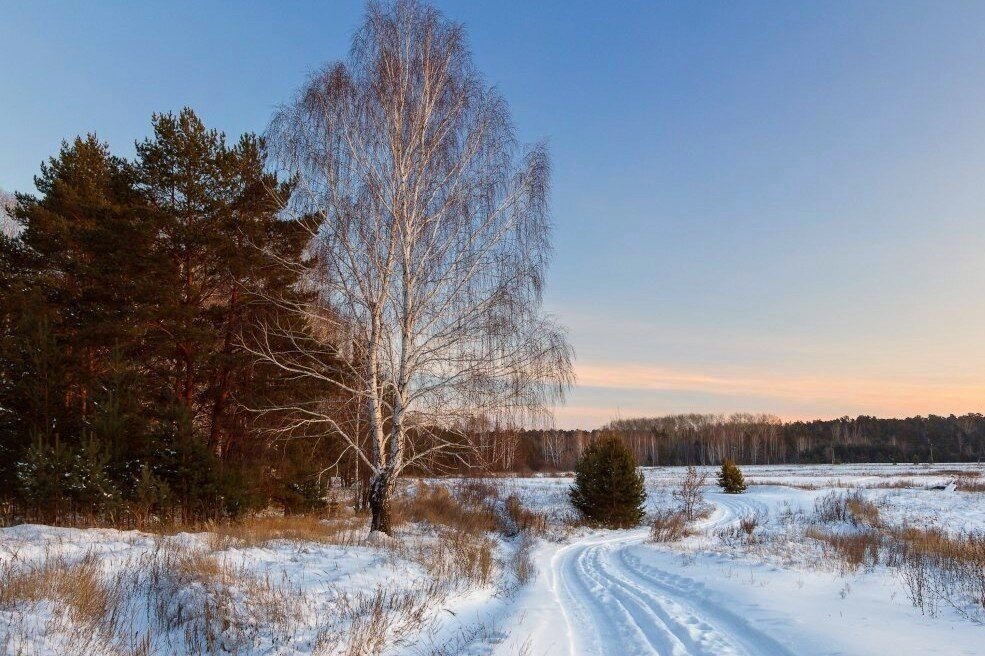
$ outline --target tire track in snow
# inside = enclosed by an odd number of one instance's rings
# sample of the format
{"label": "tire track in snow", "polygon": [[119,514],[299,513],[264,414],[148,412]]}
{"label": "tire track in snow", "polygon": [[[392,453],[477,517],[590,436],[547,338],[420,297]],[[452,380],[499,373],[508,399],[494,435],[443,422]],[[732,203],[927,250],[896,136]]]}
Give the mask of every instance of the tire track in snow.
{"label": "tire track in snow", "polygon": [[[550,561],[549,583],[566,627],[566,644],[532,644],[532,654],[562,653],[561,649],[571,656],[601,656],[618,654],[688,656],[754,656],[760,654],[793,655],[778,642],[711,598],[702,585],[690,579],[663,571],[642,561],[632,550],[647,538],[647,530],[625,531],[616,537],[591,537],[562,548]],[[698,526],[705,531],[721,528],[738,521],[744,514],[757,511],[762,504],[732,495],[713,495],[716,511]]]}

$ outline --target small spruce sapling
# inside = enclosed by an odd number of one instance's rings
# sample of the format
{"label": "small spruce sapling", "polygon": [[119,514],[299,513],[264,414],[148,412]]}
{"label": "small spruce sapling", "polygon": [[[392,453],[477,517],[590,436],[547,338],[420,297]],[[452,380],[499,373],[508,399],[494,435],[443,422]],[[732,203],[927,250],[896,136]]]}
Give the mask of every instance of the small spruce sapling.
{"label": "small spruce sapling", "polygon": [[570,497],[573,504],[589,522],[613,528],[628,528],[638,526],[644,517],[643,505],[646,498],[643,475],[638,469],[634,455],[617,436],[606,436],[593,441],[576,463],[576,475],[574,484],[570,490]]}
{"label": "small spruce sapling", "polygon": [[738,494],[744,492],[747,487],[742,473],[738,466],[730,459],[725,459],[722,464],[717,480],[718,485],[722,488],[724,492],[731,494]]}

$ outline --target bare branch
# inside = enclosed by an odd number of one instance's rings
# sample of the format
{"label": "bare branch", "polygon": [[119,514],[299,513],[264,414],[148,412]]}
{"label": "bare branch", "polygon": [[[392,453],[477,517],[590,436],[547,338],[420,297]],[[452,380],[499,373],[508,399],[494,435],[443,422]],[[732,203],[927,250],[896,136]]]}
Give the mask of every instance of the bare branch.
{"label": "bare branch", "polygon": [[[293,374],[332,381],[366,405],[370,437],[365,456],[385,487],[410,463],[419,463],[436,452],[460,448],[471,418],[481,417],[502,427],[541,422],[572,381],[571,352],[562,330],[541,309],[541,296],[550,253],[548,201],[550,161],[543,145],[524,151],[516,141],[506,103],[474,68],[462,26],[448,21],[439,11],[413,0],[371,5],[346,61],[332,64],[310,79],[293,103],[280,109],[268,132],[278,163],[297,183],[289,208],[299,216],[319,216],[321,224],[311,239],[307,278],[316,295],[312,306],[297,309],[298,316],[332,315],[335,329],[300,339],[279,335],[276,348],[268,341],[252,349],[256,355]],[[430,447],[407,443],[410,428],[429,436]],[[342,436],[357,450],[358,436]],[[458,438],[439,439],[439,430]]]}

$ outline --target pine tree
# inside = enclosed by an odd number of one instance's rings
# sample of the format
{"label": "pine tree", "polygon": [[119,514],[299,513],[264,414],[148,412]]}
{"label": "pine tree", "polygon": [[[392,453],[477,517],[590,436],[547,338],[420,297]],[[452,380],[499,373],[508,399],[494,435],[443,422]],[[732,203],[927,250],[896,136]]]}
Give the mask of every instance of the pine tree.
{"label": "pine tree", "polygon": [[162,229],[156,247],[169,264],[162,277],[165,291],[154,339],[162,365],[157,372],[168,394],[160,402],[183,404],[206,446],[222,459],[250,431],[242,408],[264,385],[258,384],[252,356],[241,348],[244,334],[278,309],[269,299],[290,297],[298,275],[282,262],[298,262],[309,235],[297,221],[284,221],[280,215],[291,189],[265,170],[266,148],[264,140],[249,133],[232,146],[227,145],[224,133],[207,129],[191,109],[185,108],[178,115],[166,114],[153,116],[154,137],[137,145],[140,185]]}
{"label": "pine tree", "polygon": [[[0,439],[2,460],[22,454],[33,443],[43,450],[54,448],[54,441],[61,440],[66,449],[80,449],[92,436],[92,423],[97,411],[96,400],[113,353],[121,348],[127,368],[136,369],[134,345],[142,328],[139,287],[143,284],[148,248],[156,230],[144,220],[128,164],[112,155],[94,135],[64,143],[59,153],[43,165],[35,181],[40,197],[20,196],[14,213],[22,228],[15,239],[0,239]],[[0,482],[9,494],[12,469],[0,466]],[[139,441],[141,435],[130,431],[125,439]],[[129,385],[127,394],[137,394],[136,385]]]}
{"label": "pine tree", "polygon": [[260,481],[275,468],[295,474],[285,485],[302,484],[332,461],[331,454],[277,453],[264,431],[281,418],[251,413],[269,398],[330,400],[321,390],[274,367],[258,366],[244,345],[256,341],[260,324],[299,321],[284,315],[278,300],[306,298],[299,282],[299,263],[313,227],[303,222],[280,218],[291,189],[267,169],[264,139],[249,134],[228,146],[222,133],[207,129],[189,108],[179,114],[155,115],[153,137],[137,145],[138,159],[133,164],[116,157],[93,135],[66,142],[35,178],[39,196],[18,195],[14,214],[18,228],[16,236],[0,235],[0,498],[19,498],[27,508],[51,509],[50,520],[58,521],[60,509],[112,514],[129,503],[139,516],[180,511],[188,518],[234,514],[270,498]]}
{"label": "pine tree", "polygon": [[742,473],[738,466],[730,459],[725,459],[722,464],[717,480],[718,485],[722,488],[724,492],[731,494],[738,494],[744,492],[747,487]]}
{"label": "pine tree", "polygon": [[589,445],[576,464],[576,475],[574,484],[570,491],[571,503],[591,522],[614,528],[638,527],[644,516],[643,504],[646,497],[643,477],[632,453],[617,436],[609,435],[595,440]]}
{"label": "pine tree", "polygon": [[153,137],[137,144],[137,169],[140,188],[160,229],[154,248],[167,261],[160,274],[161,308],[149,337],[156,361],[155,373],[159,378],[160,397],[155,402],[165,408],[176,402],[183,405],[193,425],[201,426],[205,419],[205,391],[209,383],[211,361],[220,339],[219,326],[222,308],[228,301],[228,286],[223,283],[226,259],[223,230],[230,224],[234,196],[229,154],[224,135],[214,130],[208,130],[191,110],[186,108],[179,114],[153,115]]}
{"label": "pine tree", "polygon": [[[283,301],[303,297],[299,284],[300,261],[313,227],[298,220],[285,220],[281,215],[292,188],[266,169],[267,148],[264,139],[248,133],[229,146],[223,133],[208,129],[190,108],[178,113],[153,116],[153,137],[137,145],[138,184],[161,230],[154,247],[166,263],[159,278],[162,298],[149,340],[159,391],[154,404],[172,416],[181,405],[188,420],[179,440],[199,464],[207,462],[202,453],[190,446],[197,441],[223,467],[223,480],[208,483],[210,489],[224,488],[225,503],[242,507],[249,497],[266,504],[259,496],[274,464],[269,440],[260,434],[279,418],[255,415],[247,409],[265,407],[270,397],[288,398],[296,408],[301,398],[326,402],[329,396],[319,390],[312,394],[310,381],[271,367],[259,366],[246,346],[271,337],[256,334],[262,324],[285,325],[298,319],[283,312]],[[173,498],[190,498],[180,479],[154,470],[170,487]],[[325,457],[306,458],[290,469],[312,472],[323,469]],[[237,481],[248,481],[249,490],[228,488]],[[307,421],[297,424],[309,430]]]}

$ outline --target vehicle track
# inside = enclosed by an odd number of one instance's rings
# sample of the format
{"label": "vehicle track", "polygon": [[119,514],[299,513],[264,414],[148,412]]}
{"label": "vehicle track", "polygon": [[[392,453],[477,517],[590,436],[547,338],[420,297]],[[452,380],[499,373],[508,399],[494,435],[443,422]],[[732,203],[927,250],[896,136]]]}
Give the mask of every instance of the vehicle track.
{"label": "vehicle track", "polygon": [[[587,538],[558,550],[551,560],[547,579],[566,626],[565,640],[556,640],[558,626],[551,634],[556,638],[549,644],[532,644],[532,654],[567,653],[573,656],[633,655],[716,656],[774,654],[782,656],[792,654],[775,640],[720,604],[696,581],[666,572],[644,562],[633,550],[647,538],[647,531],[640,529],[613,536]],[[757,511],[762,504],[738,496],[709,495],[715,504],[715,512],[698,526],[705,531],[716,530],[738,521],[744,514]]]}

